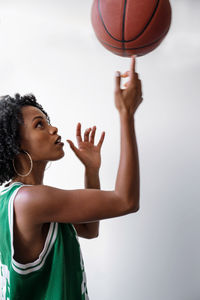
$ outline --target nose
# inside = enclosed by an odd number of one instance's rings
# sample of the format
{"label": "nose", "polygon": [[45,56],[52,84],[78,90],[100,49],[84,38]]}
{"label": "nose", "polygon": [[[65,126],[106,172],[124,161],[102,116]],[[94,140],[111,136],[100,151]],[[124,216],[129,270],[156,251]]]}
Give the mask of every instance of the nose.
{"label": "nose", "polygon": [[50,126],[50,134],[54,134],[58,132],[58,128],[54,126]]}

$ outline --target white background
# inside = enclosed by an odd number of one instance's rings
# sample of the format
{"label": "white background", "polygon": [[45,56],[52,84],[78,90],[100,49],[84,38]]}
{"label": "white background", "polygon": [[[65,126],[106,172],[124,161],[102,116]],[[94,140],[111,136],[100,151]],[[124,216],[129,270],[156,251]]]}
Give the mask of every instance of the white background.
{"label": "white background", "polygon": [[[90,300],[200,300],[200,199],[199,195],[200,147],[199,136],[200,128],[199,117],[200,113],[199,94],[200,64],[200,39],[199,35],[200,21],[200,1],[172,0],[173,17],[170,32],[160,47],[151,53],[137,59],[137,68],[143,83],[144,100],[138,109],[135,116],[140,165],[141,189],[140,209],[137,213],[118,218],[101,221],[99,239],[88,240],[80,239],[86,270]],[[129,69],[130,59],[117,56],[104,49],[96,39],[90,21],[91,0],[25,0],[0,0],[0,95],[19,93],[23,94],[33,92],[50,116],[51,121],[57,128],[64,141],[69,138],[75,142],[75,129],[77,122],[81,122],[84,129],[93,125],[97,126],[97,142],[102,131],[107,131],[102,150],[102,165],[100,173],[102,189],[111,191],[114,187],[119,159],[119,147],[120,143],[118,114],[115,108],[113,95],[114,87],[114,74],[117,69],[123,72]],[[83,188],[84,169],[67,144],[64,145],[65,155],[63,159],[53,163],[46,172],[44,184],[66,189]]]}

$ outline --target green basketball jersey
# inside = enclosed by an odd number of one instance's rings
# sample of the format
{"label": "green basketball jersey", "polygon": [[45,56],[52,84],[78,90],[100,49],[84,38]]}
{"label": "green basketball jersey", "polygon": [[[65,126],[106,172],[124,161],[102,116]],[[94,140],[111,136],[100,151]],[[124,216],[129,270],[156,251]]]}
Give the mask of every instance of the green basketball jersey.
{"label": "green basketball jersey", "polygon": [[51,222],[44,246],[44,247],[37,260],[30,263],[22,264],[18,262],[14,259],[13,236],[13,203],[15,196],[18,191],[24,184],[20,182],[16,182],[9,186],[2,188],[0,194],[0,300],[85,300],[89,300],[88,296],[86,282],[86,278],[83,260],[78,238],[76,231],[73,225],[69,223],[65,224],[63,223]]}

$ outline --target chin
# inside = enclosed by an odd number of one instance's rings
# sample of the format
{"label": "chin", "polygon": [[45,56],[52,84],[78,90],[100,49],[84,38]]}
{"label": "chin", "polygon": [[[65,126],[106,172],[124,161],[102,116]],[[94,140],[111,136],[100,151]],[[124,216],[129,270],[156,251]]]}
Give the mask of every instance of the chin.
{"label": "chin", "polygon": [[64,157],[65,156],[65,152],[63,150],[62,152],[59,156],[57,160],[58,160]]}

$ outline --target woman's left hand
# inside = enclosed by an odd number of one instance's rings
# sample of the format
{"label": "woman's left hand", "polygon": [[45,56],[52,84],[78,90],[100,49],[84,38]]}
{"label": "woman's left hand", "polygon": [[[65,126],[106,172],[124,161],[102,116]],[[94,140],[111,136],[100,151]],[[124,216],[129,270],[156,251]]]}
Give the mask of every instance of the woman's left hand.
{"label": "woman's left hand", "polygon": [[91,128],[86,129],[84,135],[84,141],[82,140],[81,133],[81,125],[79,122],[77,125],[76,131],[76,135],[78,147],[78,149],[71,140],[67,140],[68,144],[69,143],[70,147],[87,169],[98,170],[99,170],[101,163],[101,157],[100,153],[102,145],[104,140],[105,134],[105,132],[102,132],[101,136],[97,145],[95,147],[94,142],[94,141],[96,130],[96,125]]}

